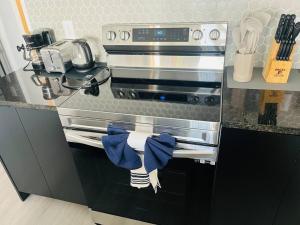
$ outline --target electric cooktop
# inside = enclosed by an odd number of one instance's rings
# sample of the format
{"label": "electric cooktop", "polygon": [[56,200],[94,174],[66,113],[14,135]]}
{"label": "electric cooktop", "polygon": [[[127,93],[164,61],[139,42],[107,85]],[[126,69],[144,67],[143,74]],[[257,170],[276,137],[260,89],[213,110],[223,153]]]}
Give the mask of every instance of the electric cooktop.
{"label": "electric cooktop", "polygon": [[[174,118],[179,119],[218,122],[220,122],[220,94],[214,89],[209,89],[209,91],[195,87],[186,87],[157,85],[153,85],[122,83],[115,83],[113,79],[109,79],[107,82],[99,86],[97,85],[91,85],[91,88],[87,89],[82,89],[77,92],[70,98],[60,105],[60,108],[68,108],[76,110],[76,109],[84,111],[96,111],[114,114],[122,114],[137,115],[155,117]],[[94,77],[92,82],[96,84],[103,79],[103,74],[100,73]]]}

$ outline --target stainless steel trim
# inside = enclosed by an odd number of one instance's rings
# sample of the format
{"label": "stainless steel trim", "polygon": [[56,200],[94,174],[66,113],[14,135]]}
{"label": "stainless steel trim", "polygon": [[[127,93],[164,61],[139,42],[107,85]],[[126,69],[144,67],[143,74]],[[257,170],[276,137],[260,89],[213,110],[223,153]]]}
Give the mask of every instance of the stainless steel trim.
{"label": "stainless steel trim", "polygon": [[[152,133],[159,134],[163,132],[167,132],[176,137],[178,140],[188,142],[206,143],[207,144],[217,145],[218,141],[219,131],[217,130],[212,130],[190,129],[173,127],[161,126],[157,125],[155,126],[147,124],[132,124],[119,121],[114,122],[114,124],[122,127],[128,130],[135,131],[140,131]],[[92,131],[106,133],[106,128],[112,121],[106,121],[84,118],[75,118],[64,116],[60,116],[63,127],[77,129],[90,130]]]}
{"label": "stainless steel trim", "polygon": [[[173,153],[173,157],[178,158],[185,158],[205,160],[210,161],[213,165],[216,161],[218,149],[217,147],[216,147],[193,144],[182,143],[178,141],[176,144],[176,148],[174,152]],[[72,130],[68,129],[64,129],[64,131],[67,141],[70,142],[83,144],[94,147],[103,149],[103,144],[102,146],[101,138],[107,134],[103,133],[98,133],[83,131]]]}
{"label": "stainless steel trim", "polygon": [[144,116],[140,115],[121,114],[119,113],[103,112],[87,110],[74,109],[58,107],[57,109],[60,116],[65,116],[71,118],[75,118],[77,117],[81,118],[85,118],[94,120],[119,122],[131,124],[142,124],[150,126],[151,125],[154,127],[158,126],[165,127],[170,127],[180,129],[185,129],[183,128],[192,129],[196,129],[212,131],[219,131],[220,125],[220,121],[216,122],[208,121],[201,121],[180,119],[159,117]]}
{"label": "stainless steel trim", "polygon": [[107,225],[108,224],[112,224],[112,220],[113,222],[113,224],[117,224],[119,225],[123,224],[146,225],[155,225],[153,224],[152,224],[144,222],[131,219],[114,215],[109,214],[97,211],[90,210],[90,213],[92,217],[94,223]]}
{"label": "stainless steel trim", "polygon": [[125,68],[120,67],[116,68],[112,68],[111,71],[113,77],[119,78],[123,78],[146,79],[153,79],[157,80],[161,79],[166,80],[178,80],[191,81],[214,82],[222,82],[223,76],[223,71],[215,70],[190,70],[161,69],[151,68],[153,69],[143,68]]}
{"label": "stainless steel trim", "polygon": [[111,69],[118,67],[150,68],[162,68],[183,69],[187,69],[210,70],[214,70],[222,72],[224,68],[224,56],[178,56],[156,55],[118,55],[112,54],[114,55],[108,55],[107,61],[108,65]]}
{"label": "stainless steel trim", "polygon": [[[103,45],[126,45],[149,46],[225,46],[226,44],[227,26],[227,22],[200,22],[198,23],[171,23],[149,24],[107,24],[102,27],[102,39]],[[190,28],[189,41],[187,42],[132,42],[132,32],[133,28],[182,28],[185,27]],[[220,31],[220,36],[218,40],[211,40],[209,36],[210,32],[216,29]],[[201,30],[203,34],[202,38],[198,40],[193,39],[193,32],[196,30]],[[116,33],[116,39],[112,40],[108,40],[106,35],[108,31],[112,31]],[[126,31],[130,33],[130,38],[127,40],[121,40],[121,32]]]}

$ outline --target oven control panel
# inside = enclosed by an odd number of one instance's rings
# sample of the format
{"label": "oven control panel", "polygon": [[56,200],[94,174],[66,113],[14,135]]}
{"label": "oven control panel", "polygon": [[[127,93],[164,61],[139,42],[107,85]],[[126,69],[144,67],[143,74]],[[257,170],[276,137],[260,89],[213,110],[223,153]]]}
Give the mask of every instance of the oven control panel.
{"label": "oven control panel", "polygon": [[211,106],[216,106],[220,105],[220,101],[221,99],[220,95],[206,95],[195,93],[189,93],[191,94],[183,93],[173,93],[159,92],[155,92],[147,91],[122,88],[116,88],[112,87],[112,92],[115,98],[120,99],[141,100],[146,101],[150,101],[169,102],[191,104]]}
{"label": "oven control panel", "polygon": [[133,32],[132,37],[132,41],[135,42],[188,42],[189,40],[189,28],[187,27],[185,28],[133,28],[132,31]]}
{"label": "oven control panel", "polygon": [[214,22],[212,23],[185,23],[163,24],[116,24],[104,25],[102,28],[102,41],[104,46],[109,45],[125,45],[160,46],[226,46],[227,27],[227,23],[221,22]]}

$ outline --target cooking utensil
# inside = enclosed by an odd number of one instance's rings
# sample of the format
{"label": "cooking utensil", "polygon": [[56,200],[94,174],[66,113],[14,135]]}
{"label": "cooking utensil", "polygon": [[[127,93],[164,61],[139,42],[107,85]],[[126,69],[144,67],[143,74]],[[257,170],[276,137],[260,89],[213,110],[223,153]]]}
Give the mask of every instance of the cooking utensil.
{"label": "cooking utensil", "polygon": [[242,18],[241,25],[241,41],[243,41],[246,35],[247,31],[255,31],[261,33],[263,29],[263,25],[261,21],[254,17],[247,17],[243,19]]}
{"label": "cooking utensil", "polygon": [[254,35],[252,45],[251,52],[255,53],[256,51],[257,46],[259,41],[259,33],[255,32],[257,33],[252,34]]}
{"label": "cooking utensil", "polygon": [[248,36],[247,41],[247,54],[253,54],[255,51],[258,41],[259,37],[259,33],[257,32],[249,32],[249,36],[248,34],[247,38]]}
{"label": "cooking utensil", "polygon": [[248,44],[247,40],[249,39],[248,36],[249,36],[249,32],[246,32],[245,36],[243,41],[241,42],[240,47],[238,50],[239,53],[242,54],[247,54],[248,50]]}
{"label": "cooking utensil", "polygon": [[258,19],[254,17],[246,17],[242,19],[241,24],[241,40],[240,49],[237,51],[243,54],[250,54],[254,53],[255,50],[258,43],[259,35],[262,31],[263,30],[263,26],[262,22]]}
{"label": "cooking utensil", "polygon": [[263,27],[267,26],[268,25],[271,18],[271,15],[267,13],[263,12],[255,12],[251,15],[254,17],[258,19],[263,25]]}

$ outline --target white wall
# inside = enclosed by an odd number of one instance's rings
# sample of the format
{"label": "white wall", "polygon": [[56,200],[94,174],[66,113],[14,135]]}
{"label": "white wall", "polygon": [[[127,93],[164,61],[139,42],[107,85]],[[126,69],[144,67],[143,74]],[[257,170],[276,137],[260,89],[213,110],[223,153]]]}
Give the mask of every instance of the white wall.
{"label": "white wall", "polygon": [[[112,23],[145,23],[168,22],[186,22],[209,21],[228,21],[229,25],[228,40],[226,55],[226,64],[232,66],[236,48],[233,43],[231,32],[232,28],[238,25],[243,15],[258,10],[262,10],[271,14],[272,18],[270,24],[266,27],[261,35],[255,58],[255,65],[262,66],[268,53],[271,42],[274,38],[274,35],[278,22],[281,13],[295,13],[297,17],[296,21],[300,21],[300,0],[24,0],[27,7],[28,16],[33,29],[43,27],[53,28],[57,39],[64,38],[64,32],[62,22],[66,20],[73,22],[76,36],[81,37],[89,37],[97,40],[98,45],[102,51],[101,45],[102,25]],[[300,51],[297,49],[294,66],[300,69]]]}
{"label": "white wall", "polygon": [[10,65],[10,71],[6,71],[9,72],[15,71],[17,70],[25,65],[25,61],[24,61],[21,53],[17,51],[16,46],[22,44],[23,40],[22,36],[23,32],[16,5],[15,4],[15,0],[0,0],[0,39],[2,43]]}

